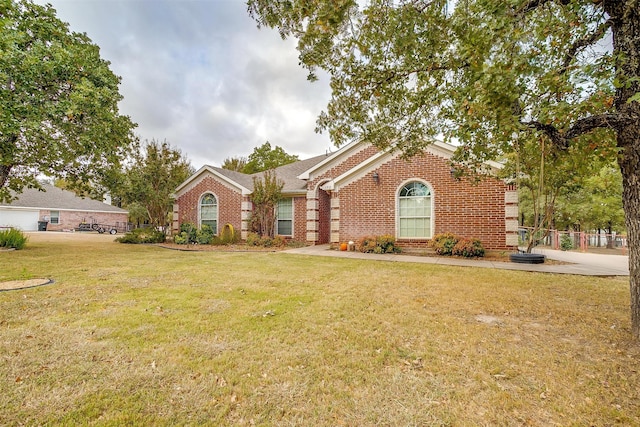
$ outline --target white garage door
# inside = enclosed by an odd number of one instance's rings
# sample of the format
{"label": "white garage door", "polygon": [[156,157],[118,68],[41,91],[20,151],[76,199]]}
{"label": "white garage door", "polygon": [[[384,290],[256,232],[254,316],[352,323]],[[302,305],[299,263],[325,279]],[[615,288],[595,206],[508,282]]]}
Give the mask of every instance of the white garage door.
{"label": "white garage door", "polygon": [[18,228],[24,231],[34,231],[38,230],[39,210],[8,210],[0,209],[0,227],[11,227]]}

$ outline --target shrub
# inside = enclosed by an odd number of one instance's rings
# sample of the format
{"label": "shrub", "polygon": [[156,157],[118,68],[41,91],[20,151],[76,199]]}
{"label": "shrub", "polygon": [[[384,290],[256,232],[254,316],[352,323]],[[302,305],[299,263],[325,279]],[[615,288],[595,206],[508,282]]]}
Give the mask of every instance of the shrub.
{"label": "shrub", "polygon": [[563,234],[560,239],[560,249],[564,251],[565,251],[573,249],[573,242],[571,236],[568,234]]}
{"label": "shrub", "polygon": [[249,232],[246,239],[246,244],[250,246],[259,246],[260,237],[257,233],[253,232]]}
{"label": "shrub", "polygon": [[174,243],[181,245],[185,245],[189,243],[189,241],[188,236],[186,232],[181,232],[181,233],[174,235],[173,239]]}
{"label": "shrub", "polygon": [[394,237],[390,235],[383,235],[376,238],[376,247],[380,249],[381,253],[397,253],[402,252],[400,248],[396,246],[396,241]]}
{"label": "shrub", "polygon": [[17,229],[11,228],[7,230],[0,231],[0,247],[11,248],[18,250],[23,249],[26,244],[28,237],[24,235],[24,233]]}
{"label": "shrub", "polygon": [[366,236],[357,241],[357,248],[360,252],[365,253],[374,253],[378,254],[389,253],[395,253],[400,252],[400,248],[395,245],[395,237],[388,235],[381,236]]}
{"label": "shrub", "polygon": [[239,239],[235,229],[232,224],[228,223],[224,225],[224,226],[220,235],[220,240],[221,244],[230,244],[237,243]]}
{"label": "shrub", "polygon": [[434,236],[430,243],[430,245],[438,255],[452,255],[453,249],[460,239],[460,238],[455,235],[451,233],[442,233]]}
{"label": "shrub", "polygon": [[280,235],[276,235],[272,240],[273,240],[273,246],[281,248],[287,246],[288,240],[284,237]]}
{"label": "shrub", "polygon": [[200,229],[197,229],[195,235],[195,242],[199,244],[211,244],[214,237],[214,233],[212,227],[206,224],[203,224]]}
{"label": "shrub", "polygon": [[[197,242],[197,232],[198,230],[194,223],[186,222],[181,224],[180,225],[179,234],[185,242],[184,244],[193,244]],[[175,243],[175,237],[174,240]]]}
{"label": "shrub", "polygon": [[127,233],[123,236],[116,239],[114,239],[118,242],[123,243],[133,244],[154,243],[164,243],[166,239],[165,233],[154,228],[137,228]]}
{"label": "shrub", "polygon": [[464,238],[456,243],[452,250],[452,254],[458,256],[467,257],[465,258],[484,257],[485,251],[480,240],[475,238],[470,239]]}
{"label": "shrub", "polygon": [[261,237],[256,233],[249,233],[245,242],[249,246],[256,246],[268,248],[269,247],[283,247],[287,246],[289,242],[287,238],[283,236],[278,235],[273,238],[266,236]]}
{"label": "shrub", "polygon": [[357,250],[363,253],[373,253],[375,249],[376,245],[376,238],[372,236],[365,236],[358,240],[356,244]]}

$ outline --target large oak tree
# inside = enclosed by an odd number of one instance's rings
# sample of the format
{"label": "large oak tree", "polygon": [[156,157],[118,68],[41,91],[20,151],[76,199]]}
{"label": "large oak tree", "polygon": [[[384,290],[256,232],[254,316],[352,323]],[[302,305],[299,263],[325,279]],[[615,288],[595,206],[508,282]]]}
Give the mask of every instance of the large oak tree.
{"label": "large oak tree", "polygon": [[370,0],[361,6],[354,0],[248,0],[249,13],[262,25],[277,27],[283,37],[297,37],[301,63],[310,70],[310,79],[318,68],[330,73],[333,96],[318,121],[319,129],[328,130],[336,145],[360,137],[382,148],[396,148],[409,155],[417,153],[436,135],[461,143],[457,158],[471,165],[505,155],[521,142],[545,137],[559,153],[577,145],[590,148],[576,151],[584,155],[614,148],[623,179],[623,199],[629,243],[632,335],[640,339],[640,8],[637,0]]}
{"label": "large oak tree", "polygon": [[63,179],[70,185],[99,184],[110,171],[119,168],[119,162],[124,156],[134,139],[132,131],[135,126],[128,117],[119,114],[118,103],[122,98],[118,90],[120,79],[109,69],[109,63],[100,57],[99,49],[86,35],[70,31],[67,24],[59,20],[52,6],[39,6],[28,0],[0,0],[0,200],[10,200],[12,191],[18,193],[25,187],[39,187],[37,179],[41,174]]}

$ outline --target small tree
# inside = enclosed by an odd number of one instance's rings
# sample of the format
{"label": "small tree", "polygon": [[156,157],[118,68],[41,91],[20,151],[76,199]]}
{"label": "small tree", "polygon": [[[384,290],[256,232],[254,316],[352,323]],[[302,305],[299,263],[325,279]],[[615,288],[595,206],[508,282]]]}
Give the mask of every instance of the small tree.
{"label": "small tree", "polygon": [[253,191],[251,197],[254,207],[250,220],[252,230],[258,233],[262,237],[268,237],[273,238],[275,234],[276,209],[278,204],[282,197],[282,189],[285,183],[278,178],[273,170],[268,170],[263,173],[262,178],[253,177]]}
{"label": "small tree", "polygon": [[168,216],[173,201],[171,196],[176,187],[194,173],[193,168],[180,151],[171,147],[168,142],[159,143],[154,140],[146,143],[143,149],[134,153],[130,164],[123,173],[122,185],[119,190],[123,201],[127,204],[138,204],[145,208],[147,217],[152,226],[165,226],[168,222]]}

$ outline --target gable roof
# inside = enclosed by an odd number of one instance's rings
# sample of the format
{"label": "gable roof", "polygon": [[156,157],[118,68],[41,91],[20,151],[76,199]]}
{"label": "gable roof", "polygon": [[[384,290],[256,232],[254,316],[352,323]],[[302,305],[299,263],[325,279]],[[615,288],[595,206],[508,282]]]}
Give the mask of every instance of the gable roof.
{"label": "gable roof", "polygon": [[58,210],[90,211],[93,212],[106,212],[127,213],[127,210],[92,199],[79,197],[75,193],[47,184],[42,184],[43,191],[31,188],[26,188],[21,194],[11,194],[18,197],[10,203],[0,203],[0,206],[7,207],[30,208]]}
{"label": "gable roof", "polygon": [[[188,188],[190,184],[196,181],[206,174],[210,174],[240,190],[243,195],[247,195],[253,193],[253,179],[262,177],[263,172],[251,174],[246,174],[213,166],[205,165],[198,170],[190,177],[176,188],[175,193],[177,195]],[[283,193],[288,194],[300,194],[306,192],[306,181],[298,178],[300,174],[327,158],[326,154],[318,156],[284,165],[274,169],[276,176],[284,181]]]}
{"label": "gable roof", "polygon": [[[305,160],[299,161],[282,166],[275,169],[276,176],[284,181],[283,193],[298,193],[302,192],[306,193],[307,181],[299,178],[299,176],[307,170],[324,161],[331,156],[325,155],[319,155]],[[251,175],[251,177],[258,177],[262,176],[262,172]]]}

